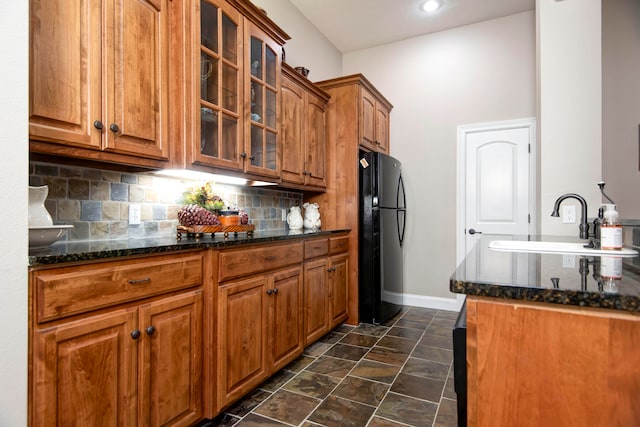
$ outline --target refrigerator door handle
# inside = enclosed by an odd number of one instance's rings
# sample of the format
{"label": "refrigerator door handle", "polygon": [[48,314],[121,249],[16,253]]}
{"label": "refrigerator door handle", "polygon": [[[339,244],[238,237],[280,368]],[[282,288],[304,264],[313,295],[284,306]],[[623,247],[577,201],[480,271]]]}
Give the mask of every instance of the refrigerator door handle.
{"label": "refrigerator door handle", "polygon": [[[402,176],[401,174],[398,179],[398,181],[396,193],[396,208],[403,209],[407,208],[406,207],[406,198]],[[400,204],[400,199],[402,196],[402,204]]]}
{"label": "refrigerator door handle", "polygon": [[[397,218],[396,222],[397,226],[397,230],[399,239],[400,247],[401,245],[402,247],[405,234],[406,226],[406,211],[403,209],[398,209],[400,210],[396,210],[396,214]],[[402,215],[402,221],[399,220]]]}

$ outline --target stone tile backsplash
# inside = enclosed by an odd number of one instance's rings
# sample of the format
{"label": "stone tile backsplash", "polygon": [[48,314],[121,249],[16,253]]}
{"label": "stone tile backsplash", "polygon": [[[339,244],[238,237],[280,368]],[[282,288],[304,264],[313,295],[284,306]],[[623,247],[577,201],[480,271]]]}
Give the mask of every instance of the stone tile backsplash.
{"label": "stone tile backsplash", "polygon": [[[72,241],[175,236],[177,224],[177,213],[180,207],[183,191],[199,182],[158,176],[147,173],[127,173],[47,163],[29,162],[29,185],[34,186],[48,185],[49,192],[45,205],[56,224],[71,224],[75,227],[67,233],[66,240]],[[217,194],[221,196],[227,205],[242,208],[248,213],[250,222],[256,226],[256,230],[283,230],[288,226],[282,219],[282,210],[303,203],[302,193],[273,189],[217,184],[214,187]],[[129,225],[129,204],[139,204],[141,208],[141,225]]]}

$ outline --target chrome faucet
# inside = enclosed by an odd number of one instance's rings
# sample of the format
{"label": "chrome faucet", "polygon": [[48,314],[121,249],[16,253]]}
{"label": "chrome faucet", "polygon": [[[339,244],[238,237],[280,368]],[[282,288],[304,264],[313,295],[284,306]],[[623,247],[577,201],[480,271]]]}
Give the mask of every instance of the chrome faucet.
{"label": "chrome faucet", "polygon": [[579,228],[580,231],[579,236],[582,239],[589,239],[589,225],[587,221],[587,204],[585,199],[581,196],[577,194],[573,193],[569,193],[561,196],[555,201],[554,208],[550,216],[556,217],[560,216],[559,212],[560,204],[568,198],[573,198],[579,201],[581,208],[581,218]]}

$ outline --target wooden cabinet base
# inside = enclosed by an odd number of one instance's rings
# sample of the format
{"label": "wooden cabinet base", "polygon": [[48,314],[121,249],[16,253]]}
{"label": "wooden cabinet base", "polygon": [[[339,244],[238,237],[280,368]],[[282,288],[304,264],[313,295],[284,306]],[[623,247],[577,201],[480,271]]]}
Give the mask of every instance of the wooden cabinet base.
{"label": "wooden cabinet base", "polygon": [[623,426],[640,425],[640,353],[637,349],[640,338],[640,316],[617,312],[589,309],[570,309],[546,304],[506,303],[475,297],[467,297],[468,426],[475,426],[597,426]]}

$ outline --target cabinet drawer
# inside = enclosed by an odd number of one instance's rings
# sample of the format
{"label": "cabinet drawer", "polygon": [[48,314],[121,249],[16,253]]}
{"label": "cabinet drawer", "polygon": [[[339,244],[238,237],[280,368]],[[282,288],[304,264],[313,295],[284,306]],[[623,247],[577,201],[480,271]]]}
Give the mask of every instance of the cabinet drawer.
{"label": "cabinet drawer", "polygon": [[334,254],[349,251],[349,235],[344,236],[329,238],[329,254]]}
{"label": "cabinet drawer", "polygon": [[304,242],[304,258],[307,259],[328,255],[328,241],[326,237],[321,239],[316,239],[308,240]]}
{"label": "cabinet drawer", "polygon": [[220,282],[224,281],[228,279],[266,271],[292,264],[301,263],[303,260],[303,246],[301,241],[299,243],[275,245],[267,245],[246,249],[242,249],[223,251],[219,253],[218,277]]}
{"label": "cabinet drawer", "polygon": [[48,321],[113,305],[202,284],[203,276],[203,254],[198,254],[161,256],[140,259],[65,267],[33,272],[33,282],[37,317],[36,322]]}

